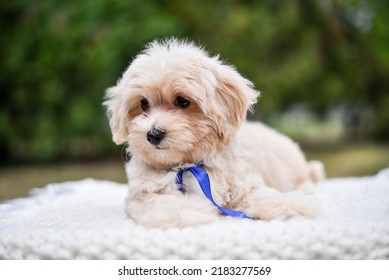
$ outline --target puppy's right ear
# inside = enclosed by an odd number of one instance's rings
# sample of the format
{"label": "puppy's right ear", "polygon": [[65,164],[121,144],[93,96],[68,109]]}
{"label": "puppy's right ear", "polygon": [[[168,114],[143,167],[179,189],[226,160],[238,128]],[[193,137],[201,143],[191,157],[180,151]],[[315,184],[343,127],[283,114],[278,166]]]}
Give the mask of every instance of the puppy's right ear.
{"label": "puppy's right ear", "polygon": [[128,133],[126,123],[126,118],[127,114],[125,111],[125,101],[123,100],[123,96],[122,91],[119,85],[107,89],[105,97],[105,100],[103,104],[105,106],[112,134],[113,140],[117,145],[122,144],[127,141]]}

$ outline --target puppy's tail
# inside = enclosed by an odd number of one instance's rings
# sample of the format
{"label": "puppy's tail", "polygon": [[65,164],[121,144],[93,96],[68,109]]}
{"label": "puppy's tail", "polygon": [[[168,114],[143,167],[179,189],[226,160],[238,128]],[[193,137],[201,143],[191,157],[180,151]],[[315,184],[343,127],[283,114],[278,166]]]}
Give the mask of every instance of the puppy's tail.
{"label": "puppy's tail", "polygon": [[312,181],[313,182],[315,183],[326,178],[325,170],[324,165],[322,162],[313,160],[315,161],[309,161],[308,164],[309,171],[309,175]]}

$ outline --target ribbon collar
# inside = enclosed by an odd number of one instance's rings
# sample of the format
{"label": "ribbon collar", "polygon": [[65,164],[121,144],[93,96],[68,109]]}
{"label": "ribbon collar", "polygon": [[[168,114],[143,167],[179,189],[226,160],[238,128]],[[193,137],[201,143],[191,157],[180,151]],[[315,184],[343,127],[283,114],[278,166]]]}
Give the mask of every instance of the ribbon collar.
{"label": "ribbon collar", "polygon": [[204,194],[216,208],[223,213],[232,217],[239,218],[250,218],[244,212],[227,209],[217,204],[212,197],[210,181],[209,177],[206,171],[201,167],[204,167],[203,161],[193,166],[187,167],[183,167],[178,170],[176,179],[176,183],[179,187],[178,188],[179,191],[183,192],[183,174],[188,171],[192,173],[200,185],[201,189]]}

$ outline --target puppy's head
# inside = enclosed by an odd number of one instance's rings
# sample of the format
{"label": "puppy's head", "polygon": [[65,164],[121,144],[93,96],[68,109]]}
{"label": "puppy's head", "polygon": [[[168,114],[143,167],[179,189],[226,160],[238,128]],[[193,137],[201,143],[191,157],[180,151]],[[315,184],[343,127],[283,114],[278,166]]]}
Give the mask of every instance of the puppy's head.
{"label": "puppy's head", "polygon": [[181,164],[198,162],[210,154],[230,144],[240,125],[245,119],[247,110],[254,104],[259,93],[253,89],[252,83],[243,77],[232,67],[223,63],[218,57],[211,57],[202,49],[189,42],[173,39],[163,42],[154,41],[141,53],[135,58],[116,85],[107,90],[105,105],[107,109],[114,142],[119,145],[127,142],[130,154],[138,154],[150,165],[159,169],[167,169]]}

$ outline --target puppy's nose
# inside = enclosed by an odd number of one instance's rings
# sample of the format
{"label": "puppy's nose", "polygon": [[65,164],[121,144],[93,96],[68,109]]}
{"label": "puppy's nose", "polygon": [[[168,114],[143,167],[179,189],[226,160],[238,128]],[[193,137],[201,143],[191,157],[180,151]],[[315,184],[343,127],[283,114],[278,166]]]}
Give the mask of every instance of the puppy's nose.
{"label": "puppy's nose", "polygon": [[147,139],[151,144],[155,146],[159,145],[161,141],[162,141],[165,136],[165,131],[162,130],[158,128],[153,128],[147,132]]}

